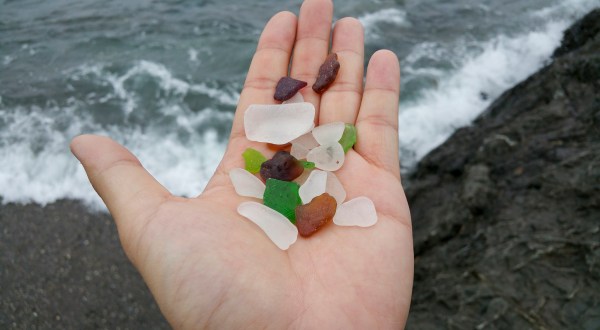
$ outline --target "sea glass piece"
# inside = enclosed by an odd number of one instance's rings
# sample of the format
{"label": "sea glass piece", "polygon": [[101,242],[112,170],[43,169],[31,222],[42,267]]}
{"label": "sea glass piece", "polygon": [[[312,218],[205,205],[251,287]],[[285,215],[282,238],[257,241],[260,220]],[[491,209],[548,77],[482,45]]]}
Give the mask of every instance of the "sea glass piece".
{"label": "sea glass piece", "polygon": [[316,167],[315,163],[306,161],[299,161],[302,166],[306,169],[314,169]]}
{"label": "sea glass piece", "polygon": [[291,143],[287,143],[282,145],[267,143],[267,148],[270,150],[274,151],[278,151],[282,150],[289,151],[291,147]]}
{"label": "sea glass piece", "polygon": [[276,86],[276,90],[274,95],[274,99],[280,101],[285,101],[291,98],[301,89],[307,86],[307,82],[294,79],[290,77],[282,77]]}
{"label": "sea glass piece", "polygon": [[264,205],[256,202],[244,202],[239,205],[237,210],[239,214],[245,217],[260,227],[263,231],[273,242],[277,247],[283,250],[287,250],[297,239],[298,234],[298,230],[296,226],[288,221],[286,218],[279,213]]}
{"label": "sea glass piece", "polygon": [[314,162],[317,168],[327,171],[335,171],[339,169],[344,164],[345,155],[342,146],[336,142],[330,145],[322,145],[313,149],[308,153],[306,157],[307,161]]}
{"label": "sea glass piece", "polygon": [[312,235],[329,222],[330,222],[336,213],[337,204],[334,198],[324,192],[323,194],[314,198],[310,203],[296,207],[295,213],[296,211],[296,224],[299,234],[304,237],[307,237]]}
{"label": "sea glass piece", "polygon": [[304,184],[312,172],[312,170],[305,170],[302,175],[295,179],[294,178],[294,182],[298,183],[300,185]]}
{"label": "sea glass piece", "polygon": [[316,141],[321,145],[328,145],[337,142],[341,139],[345,129],[345,124],[342,122],[334,122],[315,127],[312,131],[312,133]]}
{"label": "sea glass piece", "polygon": [[327,172],[327,180],[325,192],[334,197],[338,205],[342,204],[346,197],[346,192],[343,186],[337,177],[333,172]]}
{"label": "sea glass piece", "polygon": [[270,178],[286,181],[291,181],[303,174],[304,168],[300,162],[289,153],[286,151],[278,151],[273,157],[273,158],[262,163],[260,171],[261,178],[266,181]]}
{"label": "sea glass piece", "polygon": [[268,179],[266,182],[266,188],[263,196],[264,204],[280,213],[292,222],[295,222],[295,208],[302,203],[299,194],[299,185],[294,182],[283,181],[275,179]]}
{"label": "sea glass piece", "polygon": [[357,131],[355,126],[351,124],[345,124],[345,128],[343,134],[340,139],[339,142],[342,146],[344,150],[346,154],[348,150],[353,147],[357,140]]}
{"label": "sea glass piece", "polygon": [[310,150],[301,145],[293,144],[292,142],[292,146],[290,151],[291,155],[298,159],[305,159],[307,155]]}
{"label": "sea glass piece", "polygon": [[283,104],[294,103],[299,103],[304,102],[304,99],[301,93],[299,92],[297,93],[289,99],[283,102]]}
{"label": "sea glass piece", "polygon": [[260,169],[262,163],[268,159],[258,151],[252,148],[248,148],[242,153],[245,163],[245,168],[248,172],[253,173],[259,173]]}
{"label": "sea glass piece", "polygon": [[291,154],[298,159],[305,159],[309,151],[320,145],[314,137],[312,133],[307,133],[295,139],[290,143],[292,143]]}
{"label": "sea glass piece", "polygon": [[244,116],[244,123],[245,133],[248,140],[282,145],[291,141],[310,131],[314,127],[315,110],[314,106],[308,102],[281,104],[267,105],[250,105],[246,110]]}
{"label": "sea glass piece", "polygon": [[316,81],[313,85],[312,88],[316,93],[321,94],[332,84],[335,79],[340,68],[340,64],[336,53],[332,53],[327,56],[324,62],[320,67]]}
{"label": "sea glass piece", "polygon": [[337,211],[333,219],[334,223],[341,226],[351,226],[368,227],[374,225],[378,219],[374,203],[368,197],[361,196],[348,201],[338,206]]}
{"label": "sea glass piece", "polygon": [[235,168],[229,171],[229,175],[235,190],[238,195],[246,197],[253,197],[257,198],[262,199],[264,194],[265,188],[265,184],[257,177],[246,170],[239,168]]}
{"label": "sea glass piece", "polygon": [[327,172],[315,169],[311,172],[309,176],[299,190],[299,194],[303,204],[307,204],[314,198],[326,192],[327,182]]}

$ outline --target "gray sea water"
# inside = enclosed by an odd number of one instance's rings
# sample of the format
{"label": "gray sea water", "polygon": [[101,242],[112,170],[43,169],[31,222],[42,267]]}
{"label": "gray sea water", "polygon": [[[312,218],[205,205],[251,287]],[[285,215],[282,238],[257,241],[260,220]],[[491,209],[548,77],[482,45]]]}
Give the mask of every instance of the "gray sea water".
{"label": "gray sea water", "polygon": [[[193,196],[201,192],[223,154],[235,107],[259,34],[269,17],[281,10],[299,11],[301,1],[266,0],[252,1],[163,1],[139,0],[117,1],[69,0],[0,0],[0,195],[3,202],[48,203],[60,198],[76,198],[102,209],[101,202],[87,182],[82,168],[68,150],[69,139],[83,132],[108,135],[130,148],[156,178],[175,194]],[[563,30],[594,7],[600,6],[600,0],[539,0],[515,1],[467,0],[450,2],[438,0],[335,1],[335,17],[357,16],[365,27],[367,56],[382,48],[392,49],[401,59],[402,81],[400,124],[402,170],[409,170],[423,155],[442,142],[457,128],[468,124],[500,94],[544,65],[561,39]]]}

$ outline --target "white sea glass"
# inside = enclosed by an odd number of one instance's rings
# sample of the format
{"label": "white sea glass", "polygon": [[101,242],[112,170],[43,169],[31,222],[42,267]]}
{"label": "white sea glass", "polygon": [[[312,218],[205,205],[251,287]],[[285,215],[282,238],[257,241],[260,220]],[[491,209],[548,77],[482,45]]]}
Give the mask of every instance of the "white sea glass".
{"label": "white sea glass", "polygon": [[303,135],[295,139],[291,142],[292,146],[290,151],[291,155],[298,159],[305,159],[309,151],[316,147],[320,145],[315,139],[312,133],[308,133]]}
{"label": "white sea glass", "polygon": [[326,192],[327,182],[327,172],[315,169],[311,172],[309,176],[304,183],[299,189],[299,194],[303,204],[307,204],[311,202],[313,198],[321,195]]}
{"label": "white sea glass", "polygon": [[239,214],[245,217],[260,227],[264,232],[273,242],[277,247],[283,250],[287,250],[297,239],[298,233],[297,227],[293,224],[284,216],[278,212],[262,204],[255,202],[244,202],[239,205],[237,210]]}
{"label": "white sea glass", "polygon": [[262,199],[264,194],[265,188],[265,184],[261,180],[251,173],[244,169],[239,168],[235,168],[229,171],[229,175],[236,192],[239,196],[252,197]]}
{"label": "white sea glass", "polygon": [[336,199],[337,205],[341,205],[344,201],[346,197],[346,192],[343,186],[335,174],[331,172],[327,172],[327,180],[325,192],[327,193]]}
{"label": "white sea glass", "polygon": [[305,169],[301,175],[295,179],[293,181],[299,184],[300,186],[304,184],[314,169]]}
{"label": "white sea glass", "polygon": [[297,103],[305,102],[304,101],[304,99],[301,93],[299,92],[298,92],[295,94],[289,99],[285,101],[282,102],[282,104]]}
{"label": "white sea glass", "polygon": [[315,127],[312,131],[313,136],[320,145],[329,145],[338,142],[341,138],[343,134],[346,125],[342,122],[334,122]]}
{"label": "white sea glass", "polygon": [[288,143],[306,133],[310,131],[314,125],[315,109],[311,103],[305,102],[300,103],[281,104],[263,105],[250,105],[246,110],[244,116],[244,126],[247,139],[251,141],[270,143],[279,145]]}
{"label": "white sea glass", "polygon": [[339,169],[344,164],[345,154],[343,148],[338,142],[328,145],[322,145],[313,149],[307,154],[306,159],[310,162],[314,162],[316,167],[322,170],[329,171],[335,171]]}
{"label": "white sea glass", "polygon": [[338,206],[333,221],[336,225],[345,226],[351,226],[368,227],[374,225],[378,219],[374,203],[368,197],[361,196],[348,201]]}

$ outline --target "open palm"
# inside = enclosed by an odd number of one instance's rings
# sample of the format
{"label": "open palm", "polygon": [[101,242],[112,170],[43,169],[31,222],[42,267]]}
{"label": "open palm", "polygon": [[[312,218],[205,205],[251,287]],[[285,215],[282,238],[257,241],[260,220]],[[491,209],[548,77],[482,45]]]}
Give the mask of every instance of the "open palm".
{"label": "open palm", "polygon": [[75,138],[71,146],[74,153],[83,164],[91,182],[108,207],[117,224],[122,244],[128,256],[141,273],[167,319],[175,328],[345,328],[400,328],[405,324],[410,303],[413,272],[412,236],[410,216],[399,175],[397,118],[399,85],[399,66],[395,54],[381,50],[371,57],[363,90],[363,30],[358,20],[347,18],[336,21],[330,50],[338,54],[341,68],[335,83],[321,96],[306,88],[302,90],[305,100],[314,104],[317,111],[317,124],[339,121],[357,124],[358,142],[347,154],[345,164],[336,174],[345,187],[349,199],[365,195],[375,202],[379,220],[375,226],[367,228],[341,227],[330,224],[308,239],[300,238],[286,251],[279,250],[256,225],[237,214],[236,207],[247,198],[236,195],[228,176],[229,169],[243,166],[242,152],[249,146],[272,155],[265,145],[246,140],[243,127],[243,112],[249,105],[274,103],[273,95],[276,82],[291,69],[290,76],[312,83],[329,49],[333,6],[329,0],[307,0],[302,6],[299,19],[287,11],[274,16],[265,27],[252,62],[235,116],[230,142],[223,160],[202,195],[192,199],[175,197],[150,176],[130,152],[108,138],[88,135]]}

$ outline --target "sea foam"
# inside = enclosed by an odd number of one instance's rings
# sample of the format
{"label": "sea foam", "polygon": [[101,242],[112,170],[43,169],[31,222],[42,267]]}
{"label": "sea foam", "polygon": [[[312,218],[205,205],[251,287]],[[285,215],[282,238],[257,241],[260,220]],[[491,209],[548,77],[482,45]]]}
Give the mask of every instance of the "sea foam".
{"label": "sea foam", "polygon": [[[72,84],[82,81],[104,87],[105,94],[94,92],[77,98],[73,96],[61,105],[49,100],[44,106],[15,107],[9,108],[0,102],[0,162],[0,192],[3,202],[38,203],[43,205],[62,198],[72,198],[82,200],[95,209],[105,209],[104,205],[89,183],[82,167],[69,151],[70,140],[79,134],[90,133],[108,136],[121,143],[134,153],[150,173],[173,194],[190,197],[200,194],[220,161],[226,145],[216,126],[230,127],[233,117],[233,113],[210,108],[189,109],[183,100],[188,93],[200,93],[227,107],[231,107],[239,97],[235,92],[228,92],[202,84],[192,84],[174,77],[164,65],[147,61],[133,63],[131,68],[121,75],[113,73],[103,65],[86,65],[64,73]],[[166,94],[169,102],[158,102],[156,113],[141,124],[127,124],[129,117],[140,111],[144,111],[138,104],[144,97],[127,82],[142,75],[153,81],[160,88],[160,99],[164,101]],[[90,108],[98,104],[112,102],[121,105],[122,124],[98,122]],[[170,117],[168,126],[163,122]]]}
{"label": "sea foam", "polygon": [[457,129],[468,125],[502,93],[547,64],[554,49],[559,46],[563,32],[572,21],[594,7],[593,1],[576,1],[574,6],[559,5],[542,11],[532,12],[531,16],[546,18],[546,23],[532,31],[514,35],[499,35],[484,43],[470,46],[465,44],[455,46],[462,52],[461,59],[454,63],[455,69],[449,73],[431,67],[421,68],[414,65],[420,58],[429,57],[439,61],[449,53],[438,45],[430,43],[422,44],[414,48],[412,53],[401,63],[402,70],[408,78],[423,75],[431,76],[435,82],[434,86],[425,90],[416,98],[404,102],[401,98],[399,121],[400,151],[403,171],[410,171],[423,156],[442,143]]}
{"label": "sea foam", "polygon": [[371,13],[367,13],[358,17],[358,19],[364,27],[365,31],[366,38],[379,38],[378,34],[379,30],[378,25],[382,23],[395,25],[398,26],[408,26],[411,24],[407,18],[406,12],[397,8],[386,8]]}

